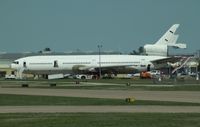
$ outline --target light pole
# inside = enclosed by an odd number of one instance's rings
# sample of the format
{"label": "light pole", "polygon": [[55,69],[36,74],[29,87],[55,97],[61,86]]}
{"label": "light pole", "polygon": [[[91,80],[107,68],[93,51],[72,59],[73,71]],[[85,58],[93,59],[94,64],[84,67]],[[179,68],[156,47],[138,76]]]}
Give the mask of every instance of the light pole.
{"label": "light pole", "polygon": [[198,82],[199,78],[198,67],[199,64],[197,62],[196,69],[196,79]]}
{"label": "light pole", "polygon": [[99,77],[101,80],[101,51],[102,45],[98,45],[97,48],[98,46],[99,54]]}

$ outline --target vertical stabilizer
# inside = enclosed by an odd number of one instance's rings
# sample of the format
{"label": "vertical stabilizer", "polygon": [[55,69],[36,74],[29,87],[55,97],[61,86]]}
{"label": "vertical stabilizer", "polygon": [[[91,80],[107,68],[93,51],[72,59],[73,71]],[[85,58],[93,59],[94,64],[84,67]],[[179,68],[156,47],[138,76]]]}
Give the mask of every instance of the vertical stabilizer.
{"label": "vertical stabilizer", "polygon": [[173,38],[170,39],[169,45],[171,42],[171,44],[175,44],[177,42],[179,35],[175,35],[171,37]]}
{"label": "vertical stabilizer", "polygon": [[168,43],[172,43],[172,40],[175,40],[173,39],[177,40],[178,39],[178,35],[176,35],[174,34],[179,26],[179,24],[175,24],[171,26],[170,29],[166,31],[166,33],[154,44],[163,44],[167,45]]}

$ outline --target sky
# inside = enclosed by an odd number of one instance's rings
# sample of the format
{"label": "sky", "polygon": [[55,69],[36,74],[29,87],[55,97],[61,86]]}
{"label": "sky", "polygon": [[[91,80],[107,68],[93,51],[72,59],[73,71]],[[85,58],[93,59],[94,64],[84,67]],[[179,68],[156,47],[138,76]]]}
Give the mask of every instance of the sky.
{"label": "sky", "polygon": [[0,52],[36,52],[45,48],[48,47],[57,52],[67,52],[79,50],[84,51],[98,51],[97,45],[102,45],[102,51],[118,51],[126,53],[136,50],[140,47],[148,43],[151,44],[155,43],[172,25],[178,23],[180,26],[176,33],[180,35],[178,41],[179,42],[187,44],[187,49],[172,50],[175,52],[192,53],[200,49],[200,37],[200,0],[0,0]]}

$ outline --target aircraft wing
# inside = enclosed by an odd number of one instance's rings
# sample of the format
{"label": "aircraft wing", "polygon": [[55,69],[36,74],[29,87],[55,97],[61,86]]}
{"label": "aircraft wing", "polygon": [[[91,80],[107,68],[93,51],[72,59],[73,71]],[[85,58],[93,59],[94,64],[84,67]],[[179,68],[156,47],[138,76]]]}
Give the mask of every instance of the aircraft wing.
{"label": "aircraft wing", "polygon": [[[119,64],[117,65],[105,65],[101,66],[101,69],[102,71],[106,70],[104,71],[109,70],[113,70],[124,69],[129,66],[132,66],[132,64],[120,64],[122,65]],[[80,66],[77,68],[76,66],[77,71],[85,71],[88,72],[86,71],[94,72],[98,71],[99,67],[100,66]]]}
{"label": "aircraft wing", "polygon": [[157,60],[153,61],[151,61],[156,68],[165,67],[169,65],[169,63],[176,63],[180,61],[181,61],[182,57],[178,56],[172,56],[174,57],[169,57]]}

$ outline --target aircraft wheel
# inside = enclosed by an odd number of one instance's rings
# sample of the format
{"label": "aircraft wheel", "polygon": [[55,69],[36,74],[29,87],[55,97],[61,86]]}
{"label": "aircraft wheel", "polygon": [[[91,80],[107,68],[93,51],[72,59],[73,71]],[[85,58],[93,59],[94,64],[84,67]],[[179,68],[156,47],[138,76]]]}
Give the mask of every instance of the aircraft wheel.
{"label": "aircraft wheel", "polygon": [[81,76],[81,79],[86,79],[86,77],[85,76]]}

